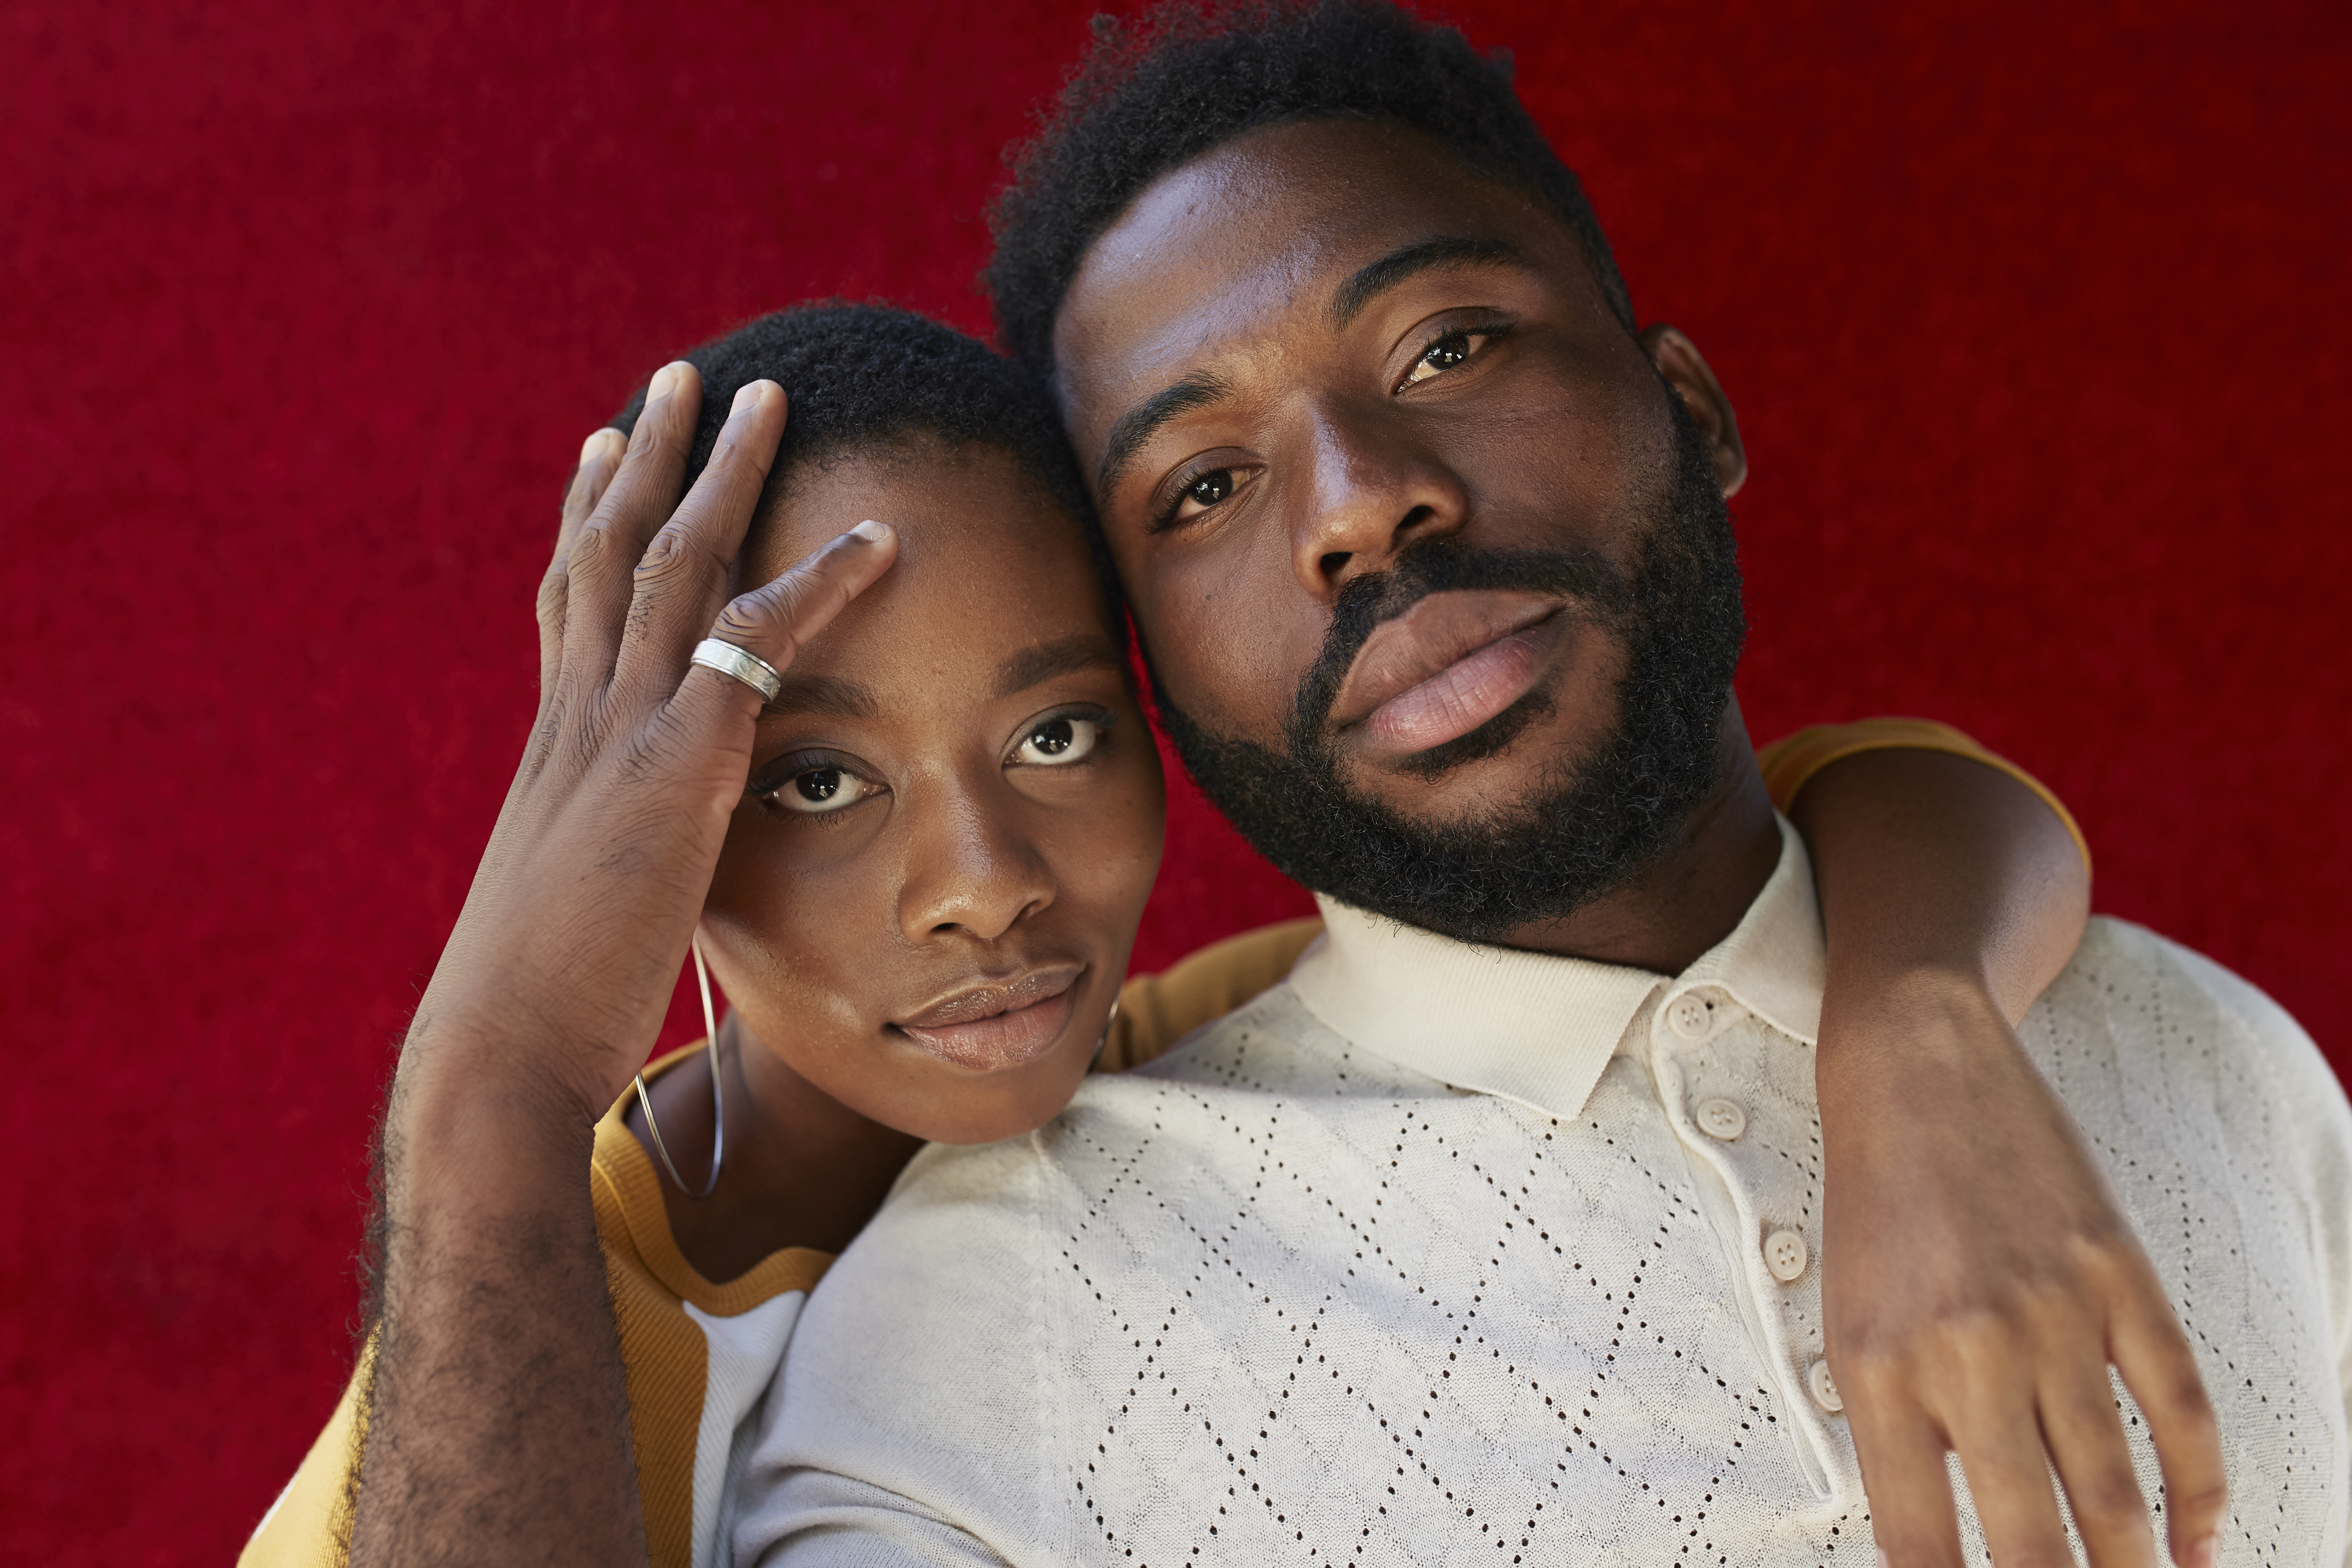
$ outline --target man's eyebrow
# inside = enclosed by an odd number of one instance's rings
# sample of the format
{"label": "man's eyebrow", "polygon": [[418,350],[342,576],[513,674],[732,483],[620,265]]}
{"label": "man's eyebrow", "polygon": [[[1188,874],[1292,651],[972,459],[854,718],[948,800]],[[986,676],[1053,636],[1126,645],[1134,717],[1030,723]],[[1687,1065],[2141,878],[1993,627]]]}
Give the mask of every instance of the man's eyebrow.
{"label": "man's eyebrow", "polygon": [[794,676],[787,674],[776,696],[762,707],[761,717],[799,714],[868,719],[879,717],[880,705],[864,686],[840,678],[815,676]]}
{"label": "man's eyebrow", "polygon": [[1213,404],[1230,395],[1229,384],[1212,374],[1202,371],[1185,377],[1123,413],[1111,428],[1097,470],[1097,494],[1108,496],[1129,462],[1156,431],[1179,415]]}
{"label": "man's eyebrow", "polygon": [[1443,267],[1465,265],[1528,268],[1532,265],[1519,248],[1500,239],[1457,237],[1439,237],[1411,242],[1369,263],[1346,279],[1335,292],[1328,314],[1333,331],[1343,329],[1382,293],[1423,272]]}
{"label": "man's eyebrow", "polygon": [[999,666],[993,695],[999,699],[1011,697],[1059,676],[1094,668],[1121,669],[1122,666],[1117,650],[1099,634],[1083,633],[1052,642],[1037,645],[1009,657]]}

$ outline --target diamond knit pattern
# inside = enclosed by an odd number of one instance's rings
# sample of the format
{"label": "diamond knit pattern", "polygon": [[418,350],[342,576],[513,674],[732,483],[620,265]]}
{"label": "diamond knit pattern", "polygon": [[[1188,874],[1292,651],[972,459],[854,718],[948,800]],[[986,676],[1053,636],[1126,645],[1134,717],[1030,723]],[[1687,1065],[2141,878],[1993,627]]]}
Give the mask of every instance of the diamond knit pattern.
{"label": "diamond knit pattern", "polygon": [[[1807,1393],[1820,1353],[1821,1150],[1809,1047],[1704,983],[1663,982],[1575,1115],[1451,1089],[1349,1044],[1282,985],[1140,1073],[1091,1082],[1065,1116],[1034,1137],[979,1150],[929,1150],[812,1300],[751,1473],[739,1552],[784,1562],[1872,1564],[1868,1510],[1846,1425]],[[2233,1490],[2224,1563],[2342,1562],[2352,1478],[2342,1369],[2352,1326],[2352,1120],[2332,1076],[2294,1023],[2235,976],[2138,928],[2101,920],[2021,1033],[2105,1161],[2185,1321],[2221,1415]],[[1764,1265],[1762,1238],[1785,1228],[1812,1249],[1803,1275],[1783,1284]],[[1745,1110],[1738,1138],[1709,1138],[1692,1112],[1715,1097]],[[1669,1029],[1664,1010],[1688,994],[1711,1008],[1704,1038]],[[2161,1500],[2144,1426],[2123,1401],[2145,1491]],[[1962,1509],[1970,1561],[1987,1561],[1971,1510]]]}

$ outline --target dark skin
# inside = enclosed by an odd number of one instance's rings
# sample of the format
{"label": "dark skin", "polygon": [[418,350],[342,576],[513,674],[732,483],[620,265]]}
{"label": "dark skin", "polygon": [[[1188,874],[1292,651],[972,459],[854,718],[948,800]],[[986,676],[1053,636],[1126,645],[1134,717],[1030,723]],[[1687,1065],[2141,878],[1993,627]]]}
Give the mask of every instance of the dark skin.
{"label": "dark skin", "polygon": [[[658,384],[632,441],[602,432],[585,450],[544,594],[541,719],[466,908],[406,1042],[387,1118],[387,1288],[352,1559],[637,1563],[645,1557],[620,1363],[583,1169],[596,1122],[643,1056],[696,932],[734,1007],[721,1033],[730,1155],[708,1201],[667,1193],[680,1247],[708,1279],[729,1279],[785,1246],[838,1248],[860,1227],[919,1140],[985,1141],[1034,1128],[1065,1103],[1093,1054],[1158,860],[1162,802],[1156,758],[1127,689],[1076,527],[1035,516],[1035,488],[1002,457],[923,446],[860,454],[793,475],[740,567],[760,587],[730,601],[729,584],[785,412],[772,384],[747,388],[709,469],[681,504],[675,498],[699,393],[690,366]],[[1797,811],[1814,846],[1832,942],[1822,1091],[1832,1161],[1923,1188],[1956,1251],[1939,1277],[1963,1310],[1985,1252],[1967,1216],[1934,1208],[1935,1183],[1957,1172],[2002,1200],[2024,1189],[1982,1183],[1987,1157],[2046,1174],[2065,1130],[2031,1122],[2005,1147],[1953,1136],[1924,1162],[1901,1132],[1856,1146],[1841,1128],[1880,1107],[1888,1080],[1933,1066],[1973,1105],[2043,1093],[2020,1056],[1985,1050],[2071,951],[2082,917],[2081,864],[2048,811],[2001,775],[1958,759],[1873,754],[1837,763],[1809,788]],[[1673,969],[1728,928],[1769,868],[1771,823],[1734,712],[1725,735],[1725,782],[1655,873],[1593,916],[1514,939]],[[663,1135],[690,1181],[710,1159],[709,1081],[697,1058],[654,1086]],[[789,682],[774,705],[686,658],[715,616],[717,636],[762,654]],[[1054,1014],[1026,1038],[930,1016],[975,987]],[[1558,710],[1603,718],[1613,650],[1589,637],[1559,642],[1585,692]],[[2041,1280],[2043,1214],[2009,1205],[2011,1283]],[[1918,1319],[1895,1310],[1877,1325],[1898,1373],[1917,1365]],[[1908,1232],[1919,1215],[1895,1201],[1833,1224]],[[835,536],[870,512],[890,513],[904,533]],[[2053,1201],[2103,1195],[2061,1163]]]}
{"label": "dark skin", "polygon": [[[908,541],[887,584],[851,606],[804,651],[759,722],[748,788],[730,822],[701,920],[703,949],[732,1006],[720,1033],[730,1126],[721,1180],[707,1201],[664,1187],[679,1247],[709,1279],[727,1280],[782,1247],[845,1247],[921,1142],[982,1142],[1032,1129],[1057,1112],[1076,1089],[1126,971],[1126,950],[1159,864],[1165,799],[1157,759],[1073,524],[1036,518],[1036,485],[1002,454],[917,447],[801,469],[763,518],[743,563],[751,581],[772,577],[867,512],[893,517]],[[971,979],[1057,966],[1078,970],[1064,1047],[1028,1065],[982,1073],[940,1061],[891,1025]],[[652,1089],[663,1134],[691,1182],[707,1171],[711,1100],[700,1062],[664,1074]],[[1020,743],[1042,721],[1074,726],[1059,754]],[[796,785],[804,778],[833,792],[814,802]]]}
{"label": "dark skin", "polygon": [[[1475,174],[1417,132],[1352,121],[1284,124],[1236,139],[1155,182],[1092,247],[1059,314],[1055,346],[1064,412],[1157,669],[1174,700],[1209,730],[1281,748],[1284,721],[1344,584],[1437,533],[1481,545],[1582,548],[1631,571],[1671,438],[1668,398],[1689,410],[1727,496],[1744,481],[1747,460],[1730,404],[1695,344],[1670,326],[1630,333],[1612,313],[1570,229],[1528,195]],[[1831,864],[1836,840],[1816,837],[1832,984],[1818,1063],[1827,1166],[1827,1342],[1868,1480],[1877,1543],[1898,1564],[1960,1561],[1944,1453],[1958,1452],[1998,1562],[2068,1560],[2048,1467],[2054,1463],[2095,1564],[2151,1563],[2157,1548],[2106,1381],[2112,1362],[2144,1410],[2165,1469],[2170,1552],[2185,1564],[2210,1562],[2226,1502],[2217,1436],[2195,1364],[2154,1273],[2088,1152],[2009,1030],[2052,972],[1973,939],[2036,874],[1988,880],[1980,832],[2028,868],[2055,824],[1951,759],[1906,759],[1914,778],[1953,777],[1961,805],[1941,826],[1910,821],[1941,854],[1945,905],[1893,920],[1892,889],[1866,857]],[[1349,786],[1430,823],[1517,809],[1551,770],[1577,765],[1612,722],[1625,650],[1610,628],[1564,601],[1528,636],[1517,661],[1415,707],[1339,700],[1328,736]],[[1568,916],[1508,933],[1508,944],[1673,973],[1729,932],[1775,863],[1771,814],[1734,703],[1726,710],[1716,787],[1663,855],[1628,886]],[[1507,747],[1434,773],[1409,765],[1415,752],[1529,689],[1551,702]],[[1458,616],[1516,627],[1532,611],[1498,596],[1454,594]],[[1852,802],[1815,789],[1800,814],[1816,822]],[[1858,834],[1890,826],[1877,809],[1851,823]]]}
{"label": "dark skin", "polygon": [[[786,414],[772,382],[745,388],[704,476],[676,500],[701,392],[691,365],[658,375],[633,439],[603,431],[586,447],[541,600],[541,714],[465,909],[404,1043],[385,1120],[386,1283],[351,1551],[353,1563],[643,1563],[646,1552],[615,1331],[586,1183],[594,1125],[643,1060],[696,931],[737,1006],[726,1033],[731,1152],[711,1200],[672,1208],[689,1258],[723,1279],[783,1245],[841,1246],[922,1137],[989,1140],[1036,1126],[1065,1103],[1092,1059],[1157,868],[1164,802],[1158,763],[1074,523],[1039,513],[1039,488],[996,454],[899,449],[796,474],[746,565],[758,588],[730,597],[730,579]],[[660,1084],[673,1150],[698,1176],[709,1152],[708,1079],[678,1072]],[[768,710],[750,687],[687,661],[705,634],[757,652],[791,682]],[[877,498],[899,507],[906,535],[856,521]]]}
{"label": "dark skin", "polygon": [[[1033,487],[999,457],[913,447],[798,474],[772,507],[740,575],[766,584],[729,600],[729,579],[785,415],[774,385],[747,388],[708,470],[681,504],[674,500],[699,392],[690,365],[660,377],[632,441],[602,431],[585,448],[542,599],[541,717],[465,910],[404,1046],[386,1121],[388,1244],[384,1305],[352,1561],[642,1563],[645,1552],[621,1365],[584,1169],[595,1123],[644,1056],[697,930],[736,1008],[721,1032],[730,1151],[711,1199],[668,1194],[670,1219],[688,1260],[722,1280],[784,1246],[840,1247],[869,1214],[919,1138],[992,1139],[1027,1130],[1059,1110],[1088,1063],[1157,864],[1163,804],[1156,758],[1120,674],[1076,530],[1040,524]],[[1953,955],[1962,998],[2039,988],[2080,930],[2080,863],[2048,812],[2000,775],[1968,762],[1871,754],[1833,764],[1799,805],[1818,848],[1830,917],[1885,930],[1832,942],[1832,999],[1867,1031],[1891,1004],[1912,1025],[1922,1013],[1882,980],[1927,973],[1916,954]],[[940,993],[1038,973],[1068,976],[1066,1016],[1008,1057],[1004,1040],[915,1040]],[[657,1115],[689,1181],[709,1160],[709,1081],[697,1058],[656,1081]],[[792,683],[774,706],[686,658],[716,616],[716,635],[762,655]],[[905,528],[869,541],[836,531],[887,505]],[[1854,1081],[1867,1088],[1894,1055],[1856,1047]],[[1920,920],[1921,877],[1948,892],[1943,916]],[[1949,1037],[1958,1072],[1982,1043],[1964,1026]],[[1870,1151],[1891,1172],[1906,1153]]]}

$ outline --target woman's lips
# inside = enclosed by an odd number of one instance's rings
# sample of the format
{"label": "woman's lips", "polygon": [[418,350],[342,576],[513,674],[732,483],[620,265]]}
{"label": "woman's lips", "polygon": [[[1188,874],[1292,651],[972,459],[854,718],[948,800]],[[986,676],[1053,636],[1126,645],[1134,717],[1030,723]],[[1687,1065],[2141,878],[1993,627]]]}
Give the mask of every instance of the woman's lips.
{"label": "woman's lips", "polygon": [[1564,622],[1557,599],[1519,593],[1452,592],[1432,595],[1376,630],[1361,648],[1334,706],[1333,718],[1343,728],[1357,728],[1362,747],[1378,756],[1404,757],[1426,752],[1475,730],[1512,705],[1534,685],[1558,643]]}
{"label": "woman's lips", "polygon": [[1064,1032],[1073,1012],[1076,983],[1084,969],[1064,966],[1029,973],[1007,984],[986,983],[961,991],[893,1026],[924,1050],[953,1065],[975,1071],[992,1071],[1021,1065],[1045,1054]]}

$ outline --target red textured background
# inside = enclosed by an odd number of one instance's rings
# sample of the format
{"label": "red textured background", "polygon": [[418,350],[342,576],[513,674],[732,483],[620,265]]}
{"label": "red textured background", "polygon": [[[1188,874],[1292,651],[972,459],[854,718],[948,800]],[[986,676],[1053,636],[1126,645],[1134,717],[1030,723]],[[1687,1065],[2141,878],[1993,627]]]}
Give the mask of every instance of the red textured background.
{"label": "red textured background", "polygon": [[[224,1562],[295,1463],[344,1375],[365,1129],[394,1038],[457,909],[532,706],[531,591],[578,439],[667,354],[761,310],[818,292],[886,296],[984,328],[971,287],[999,151],[1081,42],[1084,4],[322,6],[32,3],[0,6],[0,395],[5,641],[0,663],[0,1558],[30,1563]],[[1756,631],[1742,688],[1757,731],[1887,710],[1954,720],[2044,773],[2079,811],[2100,853],[2099,902],[2211,952],[2270,988],[2345,1061],[2347,706],[2345,305],[2352,31],[2342,5],[1475,5],[1473,35],[1516,47],[1529,102],[1589,183],[1646,315],[1675,320],[1705,346],[1743,415],[1756,476],[1740,502]],[[1183,800],[1142,963],[1299,902]]]}

